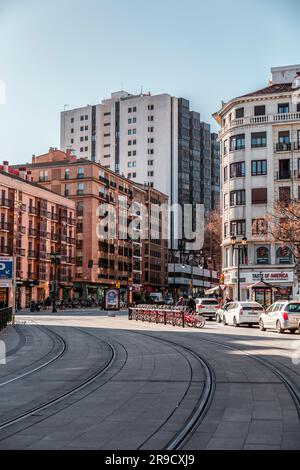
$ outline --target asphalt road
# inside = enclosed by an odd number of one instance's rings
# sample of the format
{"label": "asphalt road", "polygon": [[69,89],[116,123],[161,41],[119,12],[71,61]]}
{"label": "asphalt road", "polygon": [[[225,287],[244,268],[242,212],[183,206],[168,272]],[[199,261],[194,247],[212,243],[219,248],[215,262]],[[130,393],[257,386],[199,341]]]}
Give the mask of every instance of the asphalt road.
{"label": "asphalt road", "polygon": [[61,311],[55,315],[49,312],[28,315],[26,311],[17,316],[17,326],[8,328],[0,337],[5,342],[7,350],[7,365],[0,365],[0,449],[152,449],[300,449],[300,337],[288,333],[280,335],[275,332],[261,332],[256,328],[236,328],[208,322],[203,330],[190,329],[129,321],[124,311],[115,318],[109,318],[105,311]]}

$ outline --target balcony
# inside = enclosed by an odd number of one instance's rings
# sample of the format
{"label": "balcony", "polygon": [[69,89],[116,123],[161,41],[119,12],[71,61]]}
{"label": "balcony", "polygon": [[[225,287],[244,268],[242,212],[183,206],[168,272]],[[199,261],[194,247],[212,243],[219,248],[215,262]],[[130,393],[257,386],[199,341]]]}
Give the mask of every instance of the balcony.
{"label": "balcony", "polygon": [[76,248],[78,249],[82,249],[83,247],[83,240],[77,240],[76,243]]}
{"label": "balcony", "polygon": [[276,143],[275,147],[275,151],[278,152],[284,152],[291,151],[292,147],[292,144],[289,142],[285,143]]}
{"label": "balcony", "polygon": [[0,254],[11,255],[12,253],[12,248],[8,246],[2,245],[0,245]]}
{"label": "balcony", "polygon": [[16,254],[20,256],[25,257],[25,249],[23,249],[19,247],[17,247],[16,252]]}
{"label": "balcony", "polygon": [[51,241],[56,242],[57,242],[59,238],[57,234],[55,233],[51,233],[50,237]]}
{"label": "balcony", "polygon": [[68,237],[67,238],[67,243],[73,245],[75,245],[76,241],[74,238]]}
{"label": "balcony", "polygon": [[67,222],[70,226],[71,225],[75,226],[76,222],[74,218],[69,217],[67,220]]}
{"label": "balcony", "polygon": [[11,200],[5,198],[1,198],[0,201],[1,207],[10,208],[12,208],[12,204]]}
{"label": "balcony", "polygon": [[77,257],[76,260],[76,265],[77,267],[81,267],[83,264],[83,258],[81,257]]}
{"label": "balcony", "polygon": [[60,237],[61,238],[61,242],[66,243],[67,243],[67,237],[68,239],[67,235],[62,233]]}
{"label": "balcony", "polygon": [[37,215],[38,213],[38,211],[36,207],[30,206],[29,205],[28,211],[30,215]]}
{"label": "balcony", "polygon": [[59,221],[59,214],[57,213],[52,212],[51,215],[51,220],[55,221]]}
{"label": "balcony", "polygon": [[28,250],[28,258],[35,259],[33,258],[37,258],[37,252],[33,250]]}
{"label": "balcony", "polygon": [[106,178],[102,176],[99,176],[99,180],[105,184],[105,185],[109,186],[109,180]]}
{"label": "balcony", "polygon": [[26,227],[24,226],[19,226],[18,229],[21,234],[26,234]]}
{"label": "balcony", "polygon": [[48,178],[48,176],[40,176],[39,178],[39,182],[45,182],[49,181]]}
{"label": "balcony", "polygon": [[77,193],[77,195],[80,196],[84,195],[84,190],[79,190],[78,188]]}
{"label": "balcony", "polygon": [[36,237],[37,235],[37,230],[33,228],[29,228],[28,231],[28,235],[31,237]]}
{"label": "balcony", "polygon": [[291,172],[289,171],[279,171],[281,172],[276,172],[276,179],[278,180],[282,180],[291,179]]}
{"label": "balcony", "polygon": [[11,224],[7,222],[0,222],[0,231],[10,231],[11,229]]}

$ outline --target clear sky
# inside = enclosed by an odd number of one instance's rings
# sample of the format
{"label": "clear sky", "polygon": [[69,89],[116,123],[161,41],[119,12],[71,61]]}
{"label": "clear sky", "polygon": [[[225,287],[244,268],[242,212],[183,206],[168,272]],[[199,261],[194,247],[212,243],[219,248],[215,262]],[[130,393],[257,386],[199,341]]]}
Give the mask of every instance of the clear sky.
{"label": "clear sky", "polygon": [[0,162],[6,159],[13,163],[30,161],[31,155],[46,152],[50,146],[59,146],[59,118],[65,104],[75,107],[87,104],[95,104],[121,88],[132,93],[139,93],[142,85],[145,92],[160,93],[164,92],[189,99],[193,108],[201,113],[202,119],[211,122],[216,130],[211,114],[219,108],[222,99],[226,100],[266,85],[271,66],[287,65],[300,63],[300,0],[71,0],[0,0],[0,102],[4,82],[6,86],[6,104],[0,104]]}

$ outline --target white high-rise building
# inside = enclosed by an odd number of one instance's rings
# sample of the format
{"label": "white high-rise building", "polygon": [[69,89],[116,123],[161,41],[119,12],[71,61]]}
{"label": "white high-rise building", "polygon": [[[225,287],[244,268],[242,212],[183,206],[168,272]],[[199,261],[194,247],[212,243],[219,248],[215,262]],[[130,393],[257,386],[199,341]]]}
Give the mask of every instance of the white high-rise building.
{"label": "white high-rise building", "polygon": [[[222,127],[218,137],[221,144],[221,209],[223,220],[223,236],[222,247],[224,280],[226,287],[226,295],[237,300],[239,291],[241,300],[246,300],[250,295],[267,304],[275,298],[293,298],[298,292],[298,278],[294,259],[290,248],[282,246],[268,235],[266,215],[272,213],[276,201],[300,198],[300,65],[295,66],[271,68],[272,79],[267,87],[246,95],[235,98],[223,104],[221,109],[213,116]],[[238,264],[238,252],[240,259]]]}
{"label": "white high-rise building", "polygon": [[[149,94],[132,95],[124,91],[113,93],[110,99],[106,99],[97,105],[64,111],[61,115],[61,150],[73,149],[77,156],[93,160],[122,175],[138,183],[150,185],[169,196],[169,205],[178,204],[204,204],[206,215],[211,209],[215,185],[211,186],[211,142],[210,125],[200,122],[200,113],[190,111],[189,101],[166,94],[154,95]],[[175,223],[172,229],[171,238],[176,240],[178,225]]]}

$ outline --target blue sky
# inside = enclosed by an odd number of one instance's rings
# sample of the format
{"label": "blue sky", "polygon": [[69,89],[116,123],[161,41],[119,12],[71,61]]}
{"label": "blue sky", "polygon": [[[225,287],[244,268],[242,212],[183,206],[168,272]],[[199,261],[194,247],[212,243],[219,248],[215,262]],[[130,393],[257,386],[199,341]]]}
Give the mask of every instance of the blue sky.
{"label": "blue sky", "polygon": [[0,80],[6,84],[6,104],[0,104],[0,162],[6,159],[13,163],[24,163],[30,160],[33,153],[38,154],[47,151],[49,146],[59,146],[59,115],[65,104],[75,107],[87,104],[94,104],[122,87],[132,93],[139,93],[141,88],[154,94],[164,92],[189,99],[193,108],[201,113],[202,119],[211,122],[216,130],[211,114],[219,108],[221,101],[266,85],[270,67],[300,63],[299,41],[300,0],[183,0],[21,0],[0,0]]}

